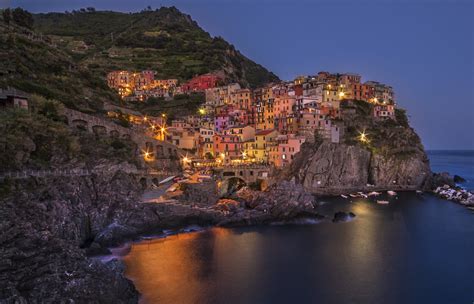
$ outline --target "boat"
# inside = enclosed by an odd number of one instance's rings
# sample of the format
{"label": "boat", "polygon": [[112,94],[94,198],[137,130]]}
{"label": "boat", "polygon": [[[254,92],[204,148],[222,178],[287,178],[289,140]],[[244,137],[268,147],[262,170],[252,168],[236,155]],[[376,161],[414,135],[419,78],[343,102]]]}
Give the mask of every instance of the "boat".
{"label": "boat", "polygon": [[179,185],[177,184],[173,184],[173,185],[169,187],[166,191],[167,192],[172,192],[176,191]]}
{"label": "boat", "polygon": [[358,192],[358,195],[361,197],[367,198],[369,196],[361,192]]}
{"label": "boat", "polygon": [[398,194],[394,191],[389,191],[391,190],[387,191],[388,195],[394,196]]}
{"label": "boat", "polygon": [[423,191],[420,190],[416,190],[416,193],[419,194],[423,194]]}
{"label": "boat", "polygon": [[166,183],[174,179],[176,176],[171,176],[159,182],[159,185]]}
{"label": "boat", "polygon": [[389,204],[389,201],[381,200],[377,200],[377,203],[380,204]]}
{"label": "boat", "polygon": [[348,197],[348,196],[341,194],[341,197],[347,199]]}
{"label": "boat", "polygon": [[369,193],[368,192],[368,196],[377,196],[381,194],[382,193],[374,191]]}
{"label": "boat", "polygon": [[359,195],[353,194],[349,194],[350,197],[355,198],[359,197]]}

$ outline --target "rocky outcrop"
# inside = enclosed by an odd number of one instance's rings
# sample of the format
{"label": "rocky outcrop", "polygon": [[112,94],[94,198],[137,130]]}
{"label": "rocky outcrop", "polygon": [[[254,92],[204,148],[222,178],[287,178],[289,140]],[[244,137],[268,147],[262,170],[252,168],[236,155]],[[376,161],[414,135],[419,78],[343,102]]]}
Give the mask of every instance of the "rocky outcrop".
{"label": "rocky outcrop", "polygon": [[[349,193],[355,191],[388,190],[409,190],[426,189],[432,174],[429,165],[429,161],[419,138],[413,129],[409,127],[403,111],[397,109],[397,119],[380,121],[371,117],[370,104],[361,101],[341,105],[342,125],[345,126],[339,143],[317,140],[313,143],[305,143],[291,165],[281,176],[285,179],[295,181],[302,184],[306,190],[315,194],[330,195]],[[362,129],[364,133],[364,140],[359,139]],[[350,110],[351,116],[344,114]]]}
{"label": "rocky outcrop", "polygon": [[386,156],[377,154],[369,150],[357,145],[338,144],[325,142],[316,148],[306,146],[297,157],[304,160],[297,160],[287,173],[286,178],[293,178],[304,186],[306,190],[316,194],[323,194],[332,195],[373,189],[382,190],[413,190],[423,188],[431,173],[428,160],[424,152],[412,154],[407,157],[401,157],[397,155]]}
{"label": "rocky outcrop", "polygon": [[355,218],[356,215],[355,214],[351,212],[348,213],[340,211],[335,213],[332,221],[335,222],[346,222],[354,218]]}
{"label": "rocky outcrop", "polygon": [[136,204],[139,189],[132,176],[120,171],[110,176],[70,177],[5,181],[4,186],[9,188],[11,192],[0,204],[0,302],[75,302],[108,302],[115,298],[114,302],[133,303],[138,300],[138,295],[133,285],[123,275],[123,269],[119,262],[104,263],[86,258],[86,251],[80,248],[87,246],[104,227],[115,221],[128,216],[127,209]]}
{"label": "rocky outcrop", "polygon": [[474,208],[474,193],[458,187],[452,187],[446,183],[445,185],[436,188],[433,192],[437,195],[443,198],[448,200],[457,202],[469,208]]}
{"label": "rocky outcrop", "polygon": [[168,203],[140,203],[141,187],[135,176],[120,170],[114,170],[107,174],[77,177],[38,178],[4,181],[10,192],[0,203],[0,302],[29,302],[38,300],[42,302],[113,303],[134,303],[138,301],[138,294],[131,282],[124,277],[122,264],[117,261],[104,263],[88,257],[88,253],[100,254],[107,253],[107,247],[116,246],[147,233],[158,234],[165,229],[181,228],[191,225],[208,226],[212,225],[231,226],[273,223],[289,223],[293,220],[319,219],[315,206],[314,197],[304,191],[303,187],[289,182],[284,182],[274,185],[265,192],[242,189],[232,199],[218,200],[215,187],[212,182],[188,185],[180,201]]}
{"label": "rocky outcrop", "polygon": [[313,196],[305,191],[303,187],[292,182],[283,181],[269,187],[266,191],[255,191],[248,188],[243,188],[235,194],[235,201],[241,202],[241,208],[236,208],[234,202],[230,203],[229,211],[226,217],[217,225],[226,226],[234,226],[264,224],[275,223],[289,223],[298,222],[302,220],[316,220],[322,218],[316,211],[317,204]]}

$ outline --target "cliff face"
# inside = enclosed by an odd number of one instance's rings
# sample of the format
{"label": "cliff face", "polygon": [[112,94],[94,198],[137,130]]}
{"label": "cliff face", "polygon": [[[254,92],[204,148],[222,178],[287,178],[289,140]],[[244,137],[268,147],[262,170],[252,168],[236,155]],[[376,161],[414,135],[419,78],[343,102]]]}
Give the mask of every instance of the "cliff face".
{"label": "cliff face", "polygon": [[123,270],[121,264],[115,261],[105,264],[96,260],[87,259],[82,247],[94,238],[96,234],[106,226],[127,216],[126,210],[135,206],[139,189],[133,178],[123,173],[117,173],[110,176],[102,176],[16,180],[8,181],[7,185],[12,193],[0,201],[0,302],[30,301],[39,300],[49,302],[63,302],[69,299],[79,302],[110,302],[111,298],[123,302],[136,302],[139,296],[131,283],[122,276]]}
{"label": "cliff face", "polygon": [[[338,194],[356,191],[376,189],[381,190],[409,190],[422,189],[428,186],[432,174],[429,165],[429,161],[419,138],[415,132],[405,121],[403,113],[399,113],[398,121],[376,121],[361,118],[368,115],[343,116],[343,121],[346,126],[346,132],[340,144],[326,142],[310,144],[305,144],[293,163],[286,171],[284,175],[286,179],[294,179],[303,185],[306,190],[316,194]],[[364,143],[357,140],[359,130],[364,130],[370,142]]]}

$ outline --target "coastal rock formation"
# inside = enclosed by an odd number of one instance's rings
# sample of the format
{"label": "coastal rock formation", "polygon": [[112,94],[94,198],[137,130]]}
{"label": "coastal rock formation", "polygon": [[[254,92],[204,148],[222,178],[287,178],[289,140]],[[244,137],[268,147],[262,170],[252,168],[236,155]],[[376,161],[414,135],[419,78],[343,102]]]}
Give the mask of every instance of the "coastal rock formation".
{"label": "coastal rock formation", "polygon": [[139,203],[142,190],[136,176],[119,170],[104,174],[87,176],[36,178],[17,180],[8,180],[4,183],[9,191],[0,204],[0,302],[27,302],[39,299],[44,302],[108,303],[113,299],[113,303],[136,303],[139,295],[131,282],[124,277],[122,264],[118,261],[102,262],[98,259],[88,258],[87,253],[101,254],[107,252],[107,247],[116,246],[145,234],[159,234],[165,229],[179,229],[191,225],[208,226],[212,225],[231,226],[280,222],[286,223],[296,219],[317,219],[314,197],[304,191],[303,187],[287,182],[276,184],[265,192],[242,189],[234,199],[217,200],[214,186],[208,183],[194,184],[184,191],[183,200],[169,203]]}
{"label": "coastal rock formation", "polygon": [[[419,138],[413,129],[409,127],[403,112],[400,112],[396,121],[389,120],[383,121],[372,120],[367,114],[353,115],[348,118],[343,115],[343,119],[346,129],[340,143],[332,143],[328,141],[319,141],[304,144],[291,165],[282,175],[284,179],[292,180],[303,185],[306,190],[315,194],[326,195],[334,195],[359,191],[384,190],[407,190],[426,189],[430,182],[432,173],[429,165],[429,161]],[[360,130],[365,130],[366,137],[363,142],[359,140]],[[355,106],[362,107],[368,106],[362,103],[355,103]]]}
{"label": "coastal rock formation", "polygon": [[445,185],[441,187],[437,187],[434,191],[435,194],[443,198],[448,200],[457,202],[461,204],[462,205],[469,207],[474,207],[474,193],[458,187],[450,187],[452,186],[445,184],[447,185]]}
{"label": "coastal rock formation", "polygon": [[321,217],[316,211],[317,204],[313,196],[304,190],[302,186],[291,182],[283,181],[270,186],[266,191],[255,191],[248,188],[244,188],[237,192],[235,196],[236,201],[240,201],[243,206],[240,208],[233,208],[231,213],[218,224],[222,226],[236,226],[275,223],[290,223],[301,220],[311,220],[320,219]]}
{"label": "coastal rock formation", "polygon": [[396,189],[400,190],[421,189],[431,174],[428,160],[425,153],[421,151],[408,157],[400,157],[396,155],[386,156],[380,155],[356,145],[337,144],[325,142],[316,148],[305,147],[291,167],[289,176],[302,184],[306,190],[316,194],[337,194],[372,189],[385,190]]}
{"label": "coastal rock formation", "polygon": [[134,206],[138,193],[138,187],[131,176],[119,172],[110,176],[101,176],[15,180],[4,181],[12,192],[0,203],[0,302],[24,303],[41,299],[41,302],[109,302],[113,298],[120,302],[136,302],[139,296],[131,282],[124,278],[122,266],[118,262],[103,263],[97,260],[88,259],[81,247],[85,247],[104,226],[126,216],[127,207]]}
{"label": "coastal rock formation", "polygon": [[335,222],[343,222],[348,221],[352,219],[356,216],[355,214],[351,212],[348,213],[340,211],[335,213],[332,221]]}

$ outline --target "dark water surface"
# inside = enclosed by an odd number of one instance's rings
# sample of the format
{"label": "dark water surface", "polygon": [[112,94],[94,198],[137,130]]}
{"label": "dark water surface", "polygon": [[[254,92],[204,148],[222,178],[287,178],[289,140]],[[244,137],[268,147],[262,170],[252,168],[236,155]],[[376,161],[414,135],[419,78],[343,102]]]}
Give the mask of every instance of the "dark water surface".
{"label": "dark water surface", "polygon": [[[362,200],[350,202],[341,198],[325,199],[327,203],[318,209],[322,213],[331,217],[337,211],[352,211],[358,216],[351,222],[335,224],[327,222],[306,226],[274,226],[232,229],[215,228],[200,232],[179,235],[134,244],[129,254],[124,257],[127,267],[127,273],[143,296],[141,302],[148,303],[376,303],[474,303],[474,215],[468,208],[425,194],[422,198],[413,193],[399,193],[398,198],[390,198],[390,205],[378,205],[374,201]],[[429,156],[433,172],[445,171],[462,176],[469,181],[461,186],[474,190],[474,151],[429,151]]]}
{"label": "dark water surface", "polygon": [[474,151],[451,151],[433,150],[427,152],[429,158],[431,167],[433,172],[448,172],[453,175],[455,174],[460,176],[466,179],[466,183],[461,184],[461,186],[469,190],[474,190]]}
{"label": "dark water surface", "polygon": [[423,198],[411,193],[402,193],[388,205],[379,205],[373,202],[363,200],[351,203],[343,199],[331,199],[319,209],[321,213],[331,215],[338,210],[353,211],[357,216],[355,220],[345,223],[324,222],[308,226],[274,226],[232,229],[216,228],[200,232],[179,235],[135,244],[125,259],[128,275],[142,294],[144,303],[472,303],[474,299],[474,215],[467,209],[456,204],[427,195]]}

